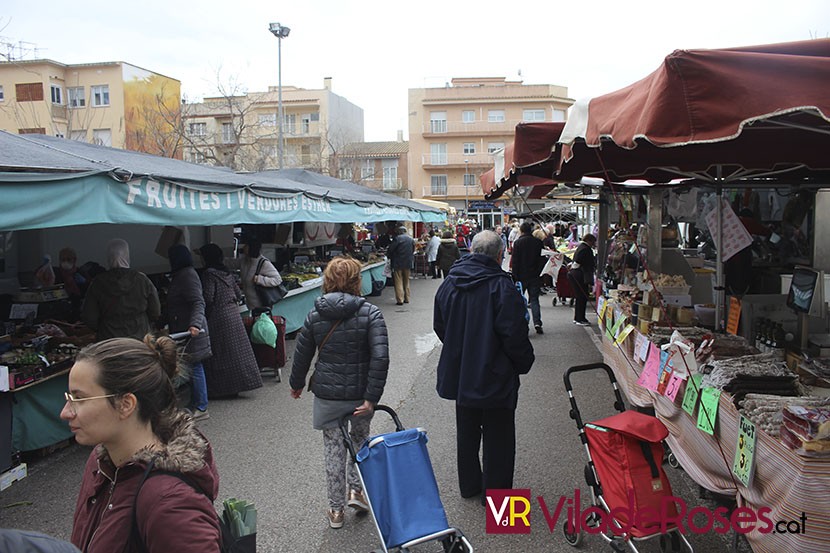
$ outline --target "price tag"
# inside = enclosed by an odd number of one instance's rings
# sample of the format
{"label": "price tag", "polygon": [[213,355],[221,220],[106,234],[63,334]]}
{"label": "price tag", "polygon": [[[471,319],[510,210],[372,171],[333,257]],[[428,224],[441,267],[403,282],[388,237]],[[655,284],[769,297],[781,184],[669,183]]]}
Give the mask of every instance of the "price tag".
{"label": "price tag", "polygon": [[741,309],[741,300],[733,296],[730,299],[729,312],[727,324],[727,333],[737,336],[740,319]]}
{"label": "price tag", "polygon": [[650,342],[644,335],[644,338],[639,351],[639,356],[641,361],[645,362],[647,358],[650,346]]}
{"label": "price tag", "polygon": [[714,429],[717,418],[717,414],[719,405],[719,399],[721,394],[721,390],[709,387],[702,389],[700,401],[700,408],[698,413],[697,428],[711,435],[714,435]]}
{"label": "price tag", "polygon": [[681,385],[684,380],[672,372],[665,390],[664,395],[669,398],[673,402],[675,402],[679,389]]}
{"label": "price tag", "polygon": [[642,386],[648,389],[656,392],[657,390],[659,376],[660,354],[660,350],[650,343],[649,354],[643,370],[640,374],[637,383]]}
{"label": "price tag", "polygon": [[645,336],[638,332],[635,335],[635,343],[633,352],[635,359],[640,359],[641,350],[643,346],[643,342],[646,340]]}
{"label": "price tag", "polygon": [[617,337],[615,342],[617,346],[620,346],[622,343],[629,335],[634,329],[633,325],[627,324],[622,330]]}
{"label": "price tag", "polygon": [[604,327],[604,320],[605,320],[604,316],[608,306],[608,301],[603,299],[599,310],[598,319],[600,325]]}
{"label": "price tag", "polygon": [[622,326],[625,320],[625,317],[619,315],[611,329],[611,333],[615,339],[617,337]]}
{"label": "price tag", "polygon": [[682,404],[683,410],[687,412],[690,416],[694,416],[694,412],[699,398],[700,383],[702,379],[702,375],[698,374],[694,374],[690,378],[687,384]]}
{"label": "price tag", "polygon": [[738,438],[732,470],[733,474],[739,479],[744,486],[748,487],[751,480],[754,474],[754,455],[757,437],[755,424],[747,418],[741,415],[739,422],[739,431]]}
{"label": "price tag", "polygon": [[606,302],[606,298],[602,297],[598,297],[597,302],[597,312],[599,319],[602,319],[605,309]]}

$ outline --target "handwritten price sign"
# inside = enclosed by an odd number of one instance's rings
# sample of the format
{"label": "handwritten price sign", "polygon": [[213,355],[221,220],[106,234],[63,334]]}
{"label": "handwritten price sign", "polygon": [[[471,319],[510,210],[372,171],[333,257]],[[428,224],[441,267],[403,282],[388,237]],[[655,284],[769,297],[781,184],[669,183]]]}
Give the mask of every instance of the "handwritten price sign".
{"label": "handwritten price sign", "polygon": [[739,429],[738,440],[732,470],[733,474],[738,478],[743,485],[748,487],[754,473],[754,457],[757,435],[755,425],[748,419],[742,415],[739,422]]}

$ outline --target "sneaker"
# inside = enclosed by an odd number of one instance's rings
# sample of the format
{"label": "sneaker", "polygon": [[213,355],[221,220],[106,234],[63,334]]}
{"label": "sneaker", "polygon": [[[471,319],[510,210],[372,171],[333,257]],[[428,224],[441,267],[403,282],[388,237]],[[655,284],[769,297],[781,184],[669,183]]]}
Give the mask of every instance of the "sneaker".
{"label": "sneaker", "polygon": [[368,512],[369,506],[364,496],[362,491],[351,490],[349,494],[347,505],[355,510],[360,513],[364,512]]}
{"label": "sneaker", "polygon": [[579,326],[590,326],[590,323],[587,321],[574,321],[574,325],[575,324]]}
{"label": "sneaker", "polygon": [[534,327],[537,334],[543,334],[543,330],[541,325],[538,325]]}
{"label": "sneaker", "polygon": [[344,510],[335,511],[331,509],[327,509],[327,513],[329,524],[332,529],[338,529],[343,527],[344,523]]}
{"label": "sneaker", "polygon": [[192,417],[194,422],[196,422],[207,419],[210,417],[209,413],[205,410],[194,409],[192,413]]}

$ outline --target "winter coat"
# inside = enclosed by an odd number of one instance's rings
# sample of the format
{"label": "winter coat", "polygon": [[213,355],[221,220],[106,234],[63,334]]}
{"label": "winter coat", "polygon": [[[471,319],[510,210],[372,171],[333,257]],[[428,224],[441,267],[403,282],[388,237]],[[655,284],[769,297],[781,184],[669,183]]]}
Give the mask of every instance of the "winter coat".
{"label": "winter coat", "polygon": [[238,302],[242,295],[232,274],[218,269],[210,268],[205,270],[202,276],[202,285],[212,356],[203,362],[209,398],[228,396],[261,387],[262,381],[258,365],[239,310]]}
{"label": "winter coat", "polygon": [[115,337],[130,337],[142,340],[147,333],[152,331],[152,324],[160,317],[160,303],[155,287],[146,275],[136,270],[127,268],[115,268],[99,275],[91,282],[82,307],[81,319],[87,326],[96,331],[97,340],[103,340]]}
{"label": "winter coat", "polygon": [[541,280],[540,273],[547,259],[541,255],[543,246],[542,241],[537,238],[530,235],[521,235],[513,244],[513,248],[511,260],[511,268],[514,279],[522,282],[525,289],[533,286],[537,287],[541,286]]}
{"label": "winter coat", "polygon": [[[240,270],[240,279],[242,290],[245,295],[246,304],[251,310],[263,306],[256,291],[256,285],[267,287],[275,287],[282,283],[282,278],[278,271],[274,266],[272,262],[262,255],[255,259],[251,259],[243,254],[238,259],[225,259],[225,265],[229,268]],[[260,259],[264,261],[258,275],[256,275],[256,270]]]}
{"label": "winter coat", "polygon": [[290,383],[291,388],[296,390],[304,387],[306,375],[317,350],[336,321],[341,320],[318,355],[313,378],[312,391],[317,398],[333,400],[367,400],[376,404],[381,398],[385,385],[389,363],[387,327],[380,309],[363,298],[340,292],[332,292],[316,299],[313,310],[309,313],[296,341]]}
{"label": "winter coat", "polygon": [[575,280],[589,284],[593,284],[594,280],[594,276],[596,269],[596,260],[591,247],[586,242],[580,242],[573,257],[573,263],[578,264],[578,268],[573,271]]}
{"label": "winter coat", "polygon": [[456,260],[460,259],[461,255],[457,244],[454,239],[451,238],[447,239],[441,239],[438,250],[437,257],[437,265],[445,276],[449,272],[450,268]]}
{"label": "winter coat", "polygon": [[69,543],[41,533],[32,531],[0,528],[0,551],[11,553],[79,553],[79,550]]}
{"label": "winter coat", "polygon": [[173,272],[167,296],[167,316],[170,333],[176,333],[186,331],[192,326],[205,331],[194,337],[188,337],[184,351],[187,356],[187,361],[197,363],[211,356],[210,342],[205,314],[205,302],[203,297],[201,280],[193,267],[185,267]]}
{"label": "winter coat", "polygon": [[388,248],[386,254],[387,258],[391,260],[392,270],[412,269],[414,266],[414,259],[415,243],[413,238],[407,234],[401,234],[396,236]]}
{"label": "winter coat", "polygon": [[433,235],[429,240],[426,247],[426,256],[427,262],[432,263],[437,261],[438,251],[441,241],[440,237]]}
{"label": "winter coat", "polygon": [[440,286],[435,296],[433,329],[443,344],[437,370],[437,391],[440,397],[455,400],[459,406],[475,408],[515,408],[518,401],[519,375],[528,373],[535,359],[533,349],[528,337],[528,324],[525,316],[527,308],[510,277],[495,260],[482,254],[469,254],[453,265],[448,276]]}
{"label": "winter coat", "polygon": [[213,503],[218,494],[219,479],[210,445],[205,437],[197,430],[188,416],[179,413],[173,421],[173,434],[161,452],[145,449],[138,451],[133,458],[119,468],[114,466],[105,448],[100,445],[93,450],[87,461],[75,510],[71,541],[85,553],[139,552],[135,544],[128,544],[132,525],[133,504],[143,474],[150,461],[155,458],[155,469],[182,473],[205,493],[198,491],[187,483],[173,476],[163,475],[148,478],[141,488],[135,511],[138,529],[148,553],[182,552],[183,553],[219,552],[219,522]]}

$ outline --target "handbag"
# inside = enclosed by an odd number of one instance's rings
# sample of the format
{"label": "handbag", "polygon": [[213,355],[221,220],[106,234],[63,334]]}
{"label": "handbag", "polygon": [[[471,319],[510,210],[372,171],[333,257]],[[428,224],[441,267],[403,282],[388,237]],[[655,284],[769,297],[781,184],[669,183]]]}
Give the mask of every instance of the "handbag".
{"label": "handbag", "polygon": [[[337,320],[332,326],[327,334],[323,340],[322,340],[317,349],[317,355],[319,358],[319,353],[322,349],[333,333],[342,320]],[[311,391],[316,370],[310,377],[307,388],[308,391]]]}
{"label": "handbag", "polygon": [[[267,306],[271,306],[282,300],[288,292],[288,291],[284,284],[281,283],[274,287],[267,287],[255,284],[255,288],[257,293],[258,298],[263,305]],[[258,276],[265,261],[265,258],[260,258],[257,267],[256,271],[254,276]]]}

